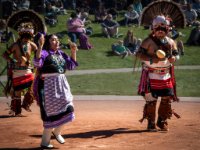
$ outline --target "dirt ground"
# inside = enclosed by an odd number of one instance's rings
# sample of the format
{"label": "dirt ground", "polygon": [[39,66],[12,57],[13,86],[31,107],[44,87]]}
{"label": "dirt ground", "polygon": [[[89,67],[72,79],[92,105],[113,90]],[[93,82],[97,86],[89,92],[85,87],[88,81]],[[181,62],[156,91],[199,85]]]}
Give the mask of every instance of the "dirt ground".
{"label": "dirt ground", "polygon": [[[122,101],[118,100],[116,101],[112,100],[108,101],[79,101],[74,99],[76,119],[71,123],[65,126],[63,133],[66,143],[61,145],[52,137],[51,143],[55,146],[55,149],[68,150],[154,150],[152,149],[161,150],[200,150],[200,103],[196,102],[185,102],[173,103],[173,108],[181,115],[181,119],[176,119],[174,115],[169,121],[170,130],[167,132],[146,132],[146,120],[141,124],[138,120],[142,118],[142,113],[144,102],[142,101]],[[40,149],[39,145],[40,145],[42,130],[42,122],[40,118],[39,109],[35,102],[32,106],[32,112],[26,112],[23,110],[24,117],[9,117],[8,115],[7,104],[8,100],[0,100],[0,149],[5,150],[36,150]]]}

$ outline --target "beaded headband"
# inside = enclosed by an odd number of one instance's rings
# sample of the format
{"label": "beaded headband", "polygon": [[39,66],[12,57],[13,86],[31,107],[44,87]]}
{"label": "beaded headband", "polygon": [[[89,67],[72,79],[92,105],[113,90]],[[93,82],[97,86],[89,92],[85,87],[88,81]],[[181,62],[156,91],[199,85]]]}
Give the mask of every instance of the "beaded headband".
{"label": "beaded headband", "polygon": [[26,23],[21,23],[19,27],[18,26],[18,31],[19,35],[26,34],[30,34],[33,38],[34,32],[34,28],[32,24],[33,23],[28,22]]}

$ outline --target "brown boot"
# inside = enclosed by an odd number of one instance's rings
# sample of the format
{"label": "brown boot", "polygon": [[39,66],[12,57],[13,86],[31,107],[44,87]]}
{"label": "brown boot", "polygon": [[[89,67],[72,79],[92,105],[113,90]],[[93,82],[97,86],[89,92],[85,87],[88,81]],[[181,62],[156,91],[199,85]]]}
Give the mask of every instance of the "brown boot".
{"label": "brown boot", "polygon": [[30,105],[28,105],[28,104],[23,102],[22,107],[23,108],[28,112],[31,112]]}
{"label": "brown boot", "polygon": [[154,122],[149,119],[148,118],[147,130],[151,132],[156,132],[157,130],[155,123],[156,122]]}
{"label": "brown boot", "polygon": [[170,119],[172,115],[171,103],[170,98],[161,98],[160,107],[159,105],[158,114],[157,126],[163,131],[167,131],[169,130],[168,126],[167,119]]}
{"label": "brown boot", "polygon": [[16,108],[16,99],[12,99],[11,101],[10,108],[9,115],[14,116],[15,116]]}
{"label": "brown boot", "polygon": [[21,116],[21,110],[22,112],[21,107],[21,99],[19,98],[15,99],[14,98],[11,102],[10,109],[11,109],[10,114],[13,116]]}
{"label": "brown boot", "polygon": [[16,103],[16,107],[15,116],[17,117],[21,117],[22,115],[21,114],[22,110],[21,105],[21,99],[17,99]]}
{"label": "brown boot", "polygon": [[26,111],[31,112],[30,106],[31,106],[34,101],[34,97],[32,92],[28,91],[24,96],[22,107],[22,109],[23,107]]}
{"label": "brown boot", "polygon": [[163,118],[159,117],[158,116],[157,125],[161,130],[162,131],[169,131],[168,124],[166,120],[162,120],[162,119]]}
{"label": "brown boot", "polygon": [[144,119],[145,117],[148,121],[147,128],[148,131],[154,131],[158,130],[156,128],[155,121],[156,111],[156,107],[157,101],[150,101],[152,102],[148,102],[145,104],[144,111]]}

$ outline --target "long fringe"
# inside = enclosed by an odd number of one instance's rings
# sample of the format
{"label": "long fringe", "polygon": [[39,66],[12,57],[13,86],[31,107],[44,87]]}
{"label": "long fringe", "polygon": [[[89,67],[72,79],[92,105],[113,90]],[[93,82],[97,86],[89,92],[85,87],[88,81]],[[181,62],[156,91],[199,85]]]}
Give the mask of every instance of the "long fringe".
{"label": "long fringe", "polygon": [[141,73],[140,83],[138,89],[138,94],[143,95],[144,97],[144,93],[148,92],[148,89],[149,77],[148,78],[149,71],[145,69],[142,69],[142,75]]}
{"label": "long fringe", "polygon": [[172,65],[172,67],[170,69],[171,78],[173,86],[173,88],[174,96],[172,97],[173,101],[177,101],[178,103],[179,99],[177,96],[176,89],[176,83],[174,69],[174,65]]}

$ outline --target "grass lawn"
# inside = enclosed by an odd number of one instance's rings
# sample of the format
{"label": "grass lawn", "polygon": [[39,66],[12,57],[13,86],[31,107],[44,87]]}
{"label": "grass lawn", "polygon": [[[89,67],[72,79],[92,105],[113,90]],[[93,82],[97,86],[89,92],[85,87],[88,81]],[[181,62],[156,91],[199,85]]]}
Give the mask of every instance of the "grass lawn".
{"label": "grass lawn", "polygon": [[[68,81],[71,87],[72,93],[72,94],[77,95],[137,95],[137,89],[139,81],[140,76],[140,72],[129,72],[127,73],[106,73],[102,74],[82,75],[68,76]],[[184,70],[175,70],[177,85],[177,92],[178,96],[191,97],[200,97],[200,91],[199,93],[200,86],[200,82],[199,78],[200,70],[192,70],[188,71]],[[0,96],[4,96],[2,87],[0,85]]]}
{"label": "grass lawn", "polygon": [[[111,74],[85,75],[77,76],[70,76],[69,81],[72,88],[73,94],[90,94],[94,95],[99,94],[130,95],[137,95],[136,89],[139,81],[139,73],[113,73]],[[112,38],[110,39],[104,38],[101,34],[101,28],[99,24],[92,23],[90,26],[93,27],[93,35],[91,35],[89,39],[92,44],[94,48],[90,50],[79,50],[77,56],[77,60],[79,64],[78,70],[87,69],[94,69],[117,68],[129,68],[133,67],[135,57],[130,57],[123,59],[116,56],[111,56],[109,52],[111,51],[111,44],[118,41],[119,39]],[[179,95],[184,96],[200,96],[200,92],[198,92],[199,86],[199,80],[198,80],[200,72],[195,70],[190,72],[178,70],[177,72],[177,78]],[[177,65],[200,65],[199,57],[200,55],[199,46],[185,46],[185,55],[178,61]],[[61,40],[66,45],[68,37],[66,33],[66,21],[69,17],[69,13],[66,15],[58,16],[59,21],[56,27],[48,27],[48,33],[65,33]],[[125,36],[128,29],[133,29],[135,36],[144,39],[151,32],[148,30],[146,30],[142,27],[120,27],[119,32]],[[181,38],[185,43],[188,38],[191,30],[191,28],[187,28],[178,30],[187,36]],[[6,49],[6,44],[0,43],[0,56]],[[6,64],[5,60],[0,59],[0,71],[4,68]],[[71,52],[67,49],[63,50],[67,53]],[[0,91],[0,95],[3,95],[1,87]],[[119,38],[123,40],[123,37]],[[93,18],[93,16],[90,17]]]}
{"label": "grass lawn", "polygon": [[[137,95],[137,89],[139,81],[140,76],[140,72],[130,72],[128,73],[117,73],[101,74],[85,75],[69,76],[68,79],[69,83],[70,83],[73,94],[78,95]],[[175,70],[177,85],[177,92],[178,96],[184,96],[199,97],[200,95],[199,89],[200,87],[200,82],[199,78],[200,70],[192,70],[188,71],[184,70]]]}

